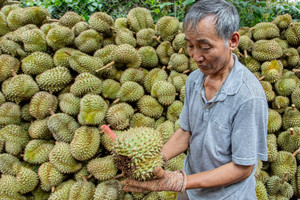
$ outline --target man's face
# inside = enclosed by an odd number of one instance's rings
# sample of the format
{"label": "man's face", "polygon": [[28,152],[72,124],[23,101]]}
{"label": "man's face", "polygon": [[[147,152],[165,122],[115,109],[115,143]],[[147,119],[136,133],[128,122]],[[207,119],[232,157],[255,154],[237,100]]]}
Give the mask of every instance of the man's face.
{"label": "man's face", "polygon": [[215,28],[215,21],[213,16],[207,16],[198,23],[197,28],[197,32],[193,29],[189,29],[189,26],[185,32],[185,35],[187,43],[189,56],[192,57],[197,64],[202,73],[209,75],[217,75],[221,73],[228,67],[230,67],[230,60],[232,57],[232,51],[226,45],[222,38],[217,35]]}

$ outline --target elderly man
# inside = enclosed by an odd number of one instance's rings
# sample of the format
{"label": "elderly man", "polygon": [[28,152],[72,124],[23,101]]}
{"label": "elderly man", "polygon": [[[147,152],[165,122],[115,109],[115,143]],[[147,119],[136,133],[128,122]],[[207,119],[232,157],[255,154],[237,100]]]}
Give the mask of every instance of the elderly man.
{"label": "elderly man", "polygon": [[268,118],[268,106],[263,88],[255,76],[239,62],[236,56],[232,53],[238,46],[240,36],[237,31],[239,27],[239,20],[238,13],[233,5],[223,0],[200,0],[191,7],[185,17],[183,24],[189,54],[197,64],[199,68],[190,74],[186,82],[184,106],[181,113],[179,121],[181,128],[177,130],[163,148],[163,154],[167,160],[189,149],[184,165],[184,170],[172,172],[164,170],[160,168],[155,171],[157,178],[151,181],[143,182],[128,179],[124,181],[124,190],[128,191],[139,192],[147,190],[158,191],[174,191],[182,193],[178,195],[178,199],[200,200],[205,199],[230,199],[235,200],[256,199],[255,189],[256,185],[254,174],[257,158],[267,162],[267,146],[266,141]]}

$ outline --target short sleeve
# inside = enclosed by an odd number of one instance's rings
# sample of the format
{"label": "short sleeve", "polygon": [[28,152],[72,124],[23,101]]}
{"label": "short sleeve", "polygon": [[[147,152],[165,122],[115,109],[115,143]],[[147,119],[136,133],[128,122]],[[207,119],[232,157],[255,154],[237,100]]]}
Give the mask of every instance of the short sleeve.
{"label": "short sleeve", "polygon": [[242,104],[236,115],[234,119],[233,125],[232,136],[232,159],[234,163],[241,165],[252,165],[256,163],[258,158],[263,161],[267,161],[268,158],[267,153],[267,138],[268,116],[268,104],[264,99],[260,98],[253,98]]}
{"label": "short sleeve", "polygon": [[190,83],[190,79],[188,78],[185,85],[185,93],[184,104],[181,113],[179,117],[179,123],[180,127],[186,131],[191,131],[189,125],[189,106],[188,106],[190,102],[189,103],[190,91],[191,91],[189,81]]}

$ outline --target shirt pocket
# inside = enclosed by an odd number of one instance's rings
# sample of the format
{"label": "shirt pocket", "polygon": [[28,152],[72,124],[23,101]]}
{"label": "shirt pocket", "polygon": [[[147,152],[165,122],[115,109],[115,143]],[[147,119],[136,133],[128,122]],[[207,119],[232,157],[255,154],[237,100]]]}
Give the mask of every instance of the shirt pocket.
{"label": "shirt pocket", "polygon": [[215,141],[215,146],[214,144],[215,150],[217,155],[229,157],[231,157],[232,154],[231,149],[231,133],[230,129],[226,127],[219,124],[218,122],[214,121],[211,124],[211,132],[212,140]]}

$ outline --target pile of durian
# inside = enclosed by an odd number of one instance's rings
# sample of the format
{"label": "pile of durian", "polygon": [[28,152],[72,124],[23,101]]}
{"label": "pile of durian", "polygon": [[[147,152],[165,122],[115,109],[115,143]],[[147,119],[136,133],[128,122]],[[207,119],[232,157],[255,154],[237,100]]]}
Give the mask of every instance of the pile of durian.
{"label": "pile of durian", "polygon": [[[93,12],[87,22],[75,12],[66,12],[59,20],[51,19],[47,10],[41,7],[33,7],[21,8],[18,4],[8,5],[2,0],[0,4],[0,141],[0,199],[21,200],[26,199],[73,200],[131,200],[174,200],[177,194],[173,192],[159,192],[129,193],[122,190],[121,181],[127,176],[142,180],[150,180],[155,167],[160,166],[172,171],[182,169],[185,152],[163,164],[160,154],[162,146],[179,127],[178,120],[183,105],[185,93],[185,82],[189,74],[199,68],[188,55],[181,22],[176,17],[164,16],[154,23],[150,11],[141,7],[134,8],[128,12],[127,18],[118,18],[114,20],[109,14],[102,12]],[[293,196],[300,197],[300,170],[297,165],[300,161],[300,155],[297,150],[300,146],[300,94],[299,81],[300,23],[294,21],[289,14],[276,17],[273,22],[262,22],[251,28],[244,27],[240,29],[241,39],[239,47],[235,52],[239,58],[260,80],[265,90],[269,104],[268,144],[269,162],[263,163],[259,161],[255,174],[257,181],[257,199],[289,199]],[[115,141],[101,131],[102,124],[107,124],[118,137]]]}

